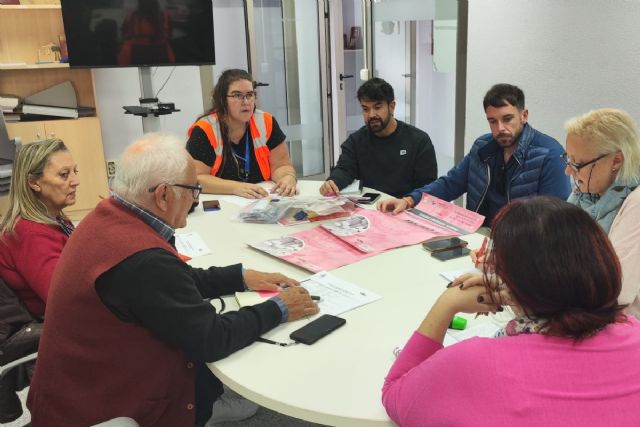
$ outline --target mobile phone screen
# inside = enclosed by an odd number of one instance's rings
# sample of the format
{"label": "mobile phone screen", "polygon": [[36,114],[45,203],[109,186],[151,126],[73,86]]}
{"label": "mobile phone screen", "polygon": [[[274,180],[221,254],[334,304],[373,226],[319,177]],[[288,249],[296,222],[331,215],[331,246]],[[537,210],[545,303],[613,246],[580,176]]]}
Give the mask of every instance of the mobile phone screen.
{"label": "mobile phone screen", "polygon": [[442,261],[444,261],[468,255],[470,253],[470,249],[463,247],[460,247],[452,249],[438,252],[431,253],[431,256]]}
{"label": "mobile phone screen", "polygon": [[430,241],[422,244],[423,248],[431,252],[437,252],[458,247],[463,247],[467,246],[467,242],[457,237],[452,237],[454,238],[449,238]]}
{"label": "mobile phone screen", "polygon": [[[367,192],[369,193],[367,193],[362,194],[362,195],[358,202],[358,203],[363,204],[371,204],[375,202],[380,196],[380,193]],[[361,199],[366,199],[364,200]]]}

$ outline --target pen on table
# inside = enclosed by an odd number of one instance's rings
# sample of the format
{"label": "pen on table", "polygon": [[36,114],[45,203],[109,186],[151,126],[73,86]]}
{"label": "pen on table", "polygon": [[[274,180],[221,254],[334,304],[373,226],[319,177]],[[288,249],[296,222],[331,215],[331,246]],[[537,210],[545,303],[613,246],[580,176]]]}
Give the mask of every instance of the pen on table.
{"label": "pen on table", "polygon": [[[314,295],[310,295],[310,298],[315,301],[320,301],[322,297]],[[290,285],[286,284],[281,284],[280,287],[281,289],[285,289],[290,287]],[[303,283],[303,282],[311,280],[312,279],[309,278],[299,281],[299,283]]]}

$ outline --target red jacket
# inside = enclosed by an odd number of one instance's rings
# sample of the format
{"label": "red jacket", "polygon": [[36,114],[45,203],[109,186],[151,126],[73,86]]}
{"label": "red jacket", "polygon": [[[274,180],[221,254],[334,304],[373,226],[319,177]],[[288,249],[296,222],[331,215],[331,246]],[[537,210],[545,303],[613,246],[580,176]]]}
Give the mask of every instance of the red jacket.
{"label": "red jacket", "polygon": [[57,226],[20,219],[15,225],[15,234],[3,236],[0,240],[0,275],[16,294],[34,316],[42,316],[44,313],[52,275],[61,253],[68,239],[67,235]]}
{"label": "red jacket", "polygon": [[40,344],[36,372],[33,378],[27,404],[30,409],[33,427],[46,426],[84,427],[120,416],[132,417],[143,427],[192,427],[194,423],[194,370],[185,353],[157,339],[145,328],[120,320],[102,303],[95,290],[95,281],[103,273],[133,254],[151,248],[162,248],[175,254],[174,249],[137,216],[109,198],[101,202],[82,222],[71,236],[54,273],[47,306],[46,321]]}

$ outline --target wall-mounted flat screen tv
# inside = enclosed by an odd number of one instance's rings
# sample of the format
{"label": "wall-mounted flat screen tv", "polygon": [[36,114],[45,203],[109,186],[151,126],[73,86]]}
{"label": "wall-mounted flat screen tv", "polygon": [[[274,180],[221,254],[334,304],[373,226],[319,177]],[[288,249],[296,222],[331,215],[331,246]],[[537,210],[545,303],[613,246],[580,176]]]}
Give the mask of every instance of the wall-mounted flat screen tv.
{"label": "wall-mounted flat screen tv", "polygon": [[[202,65],[215,63],[212,0],[62,0],[61,3],[70,67],[128,67],[174,65]],[[60,47],[64,57],[64,46]]]}

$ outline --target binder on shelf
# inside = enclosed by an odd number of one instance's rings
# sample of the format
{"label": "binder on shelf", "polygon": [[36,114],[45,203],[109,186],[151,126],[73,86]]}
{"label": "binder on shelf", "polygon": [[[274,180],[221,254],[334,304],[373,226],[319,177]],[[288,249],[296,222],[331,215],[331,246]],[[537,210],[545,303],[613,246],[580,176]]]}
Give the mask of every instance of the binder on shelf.
{"label": "binder on shelf", "polygon": [[25,115],[38,115],[58,117],[75,118],[79,118],[78,110],[75,108],[69,108],[49,106],[39,105],[24,104],[22,107],[22,113]]}
{"label": "binder on shelf", "polygon": [[24,103],[26,104],[42,106],[63,107],[65,108],[76,109],[78,106],[76,94],[72,84],[69,80],[59,84],[58,84],[27,97],[25,97]]}
{"label": "binder on shelf", "polygon": [[19,104],[19,98],[14,96],[2,95],[0,95],[0,109],[4,112],[13,112],[13,111]]}

